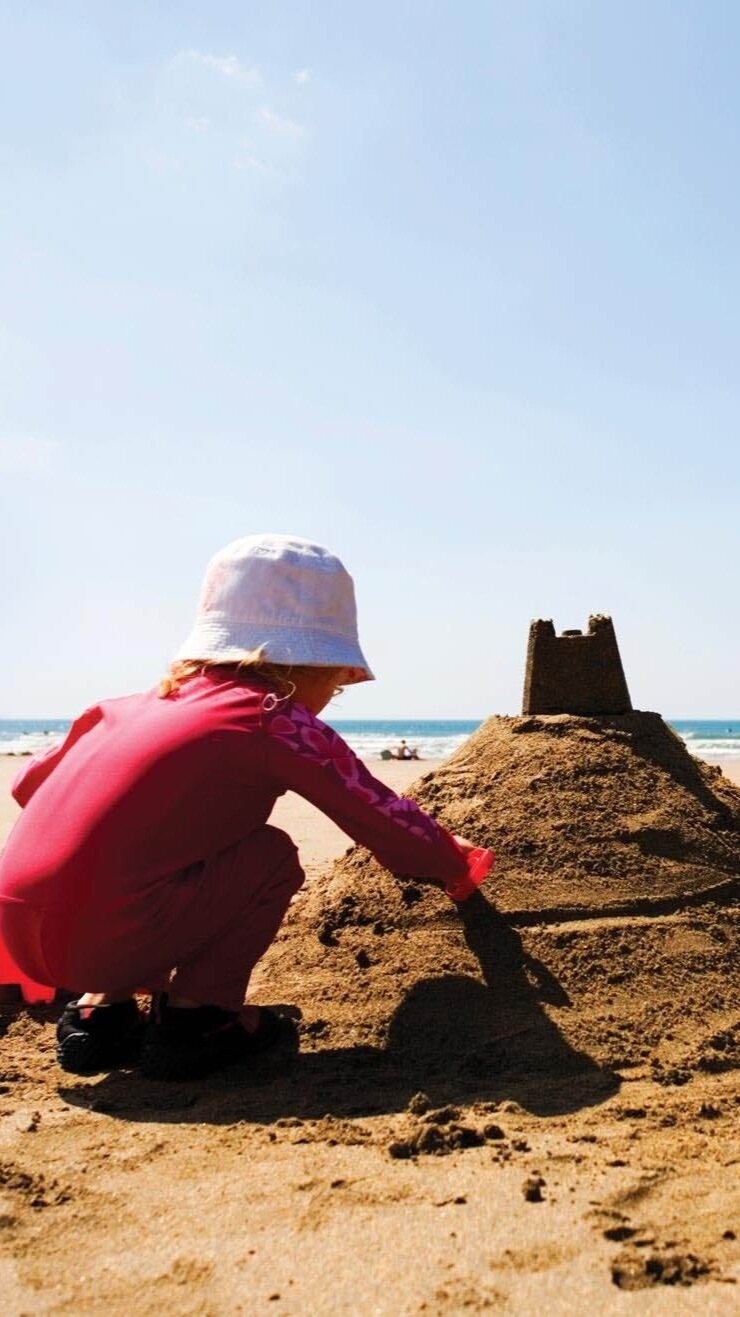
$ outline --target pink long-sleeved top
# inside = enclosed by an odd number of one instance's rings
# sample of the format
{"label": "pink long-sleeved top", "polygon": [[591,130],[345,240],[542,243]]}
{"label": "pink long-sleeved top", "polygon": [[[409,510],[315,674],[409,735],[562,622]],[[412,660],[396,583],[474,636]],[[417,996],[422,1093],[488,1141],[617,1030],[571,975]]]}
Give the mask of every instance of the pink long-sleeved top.
{"label": "pink long-sleeved top", "polygon": [[448,882],[466,871],[466,860],[449,834],[411,800],[400,798],[368,772],[340,736],[297,702],[278,698],[264,685],[234,681],[213,672],[190,679],[176,692],[162,699],[154,691],[102,702],[76,720],[63,744],[28,763],[15,781],[12,794],[24,808],[0,861],[0,901],[15,901],[51,911],[90,901],[96,908],[137,907],[149,893],[158,904],[164,886],[192,864],[209,859],[265,824],[279,795],[293,789],[331,817],[351,838],[369,848],[383,865],[396,872]]}

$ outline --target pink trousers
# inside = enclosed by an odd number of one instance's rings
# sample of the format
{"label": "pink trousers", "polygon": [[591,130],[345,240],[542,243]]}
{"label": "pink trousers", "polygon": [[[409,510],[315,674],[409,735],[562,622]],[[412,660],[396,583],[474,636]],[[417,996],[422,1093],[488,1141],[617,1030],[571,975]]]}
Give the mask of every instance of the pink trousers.
{"label": "pink trousers", "polygon": [[293,843],[286,833],[265,825],[241,841],[212,858],[140,892],[135,891],[119,901],[102,886],[102,900],[87,901],[82,909],[39,909],[21,902],[0,903],[0,935],[21,970],[36,981],[77,991],[110,992],[134,987],[143,991],[170,990],[202,1002],[236,1011],[242,1005],[252,970],[277,933],[291,899],[305,878]]}

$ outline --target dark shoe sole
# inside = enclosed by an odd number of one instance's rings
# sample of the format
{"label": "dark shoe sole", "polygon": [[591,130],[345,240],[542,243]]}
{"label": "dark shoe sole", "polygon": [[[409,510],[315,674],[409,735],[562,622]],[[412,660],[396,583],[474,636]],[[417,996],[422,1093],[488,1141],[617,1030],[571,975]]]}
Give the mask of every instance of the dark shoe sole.
{"label": "dark shoe sole", "polygon": [[276,1045],[280,1039],[282,1030],[280,1017],[266,1008],[261,1008],[260,1025],[253,1035],[241,1029],[233,1029],[196,1043],[189,1047],[177,1046],[163,1037],[161,1026],[152,1031],[149,1038],[144,1040],[139,1067],[142,1075],[149,1080],[180,1081],[202,1078],[218,1070],[247,1061]]}
{"label": "dark shoe sole", "polygon": [[84,1032],[70,1034],[57,1045],[57,1060],[60,1067],[67,1072],[82,1075],[91,1075],[135,1063],[141,1053],[142,1035],[135,1039],[125,1039],[115,1046],[104,1044]]}

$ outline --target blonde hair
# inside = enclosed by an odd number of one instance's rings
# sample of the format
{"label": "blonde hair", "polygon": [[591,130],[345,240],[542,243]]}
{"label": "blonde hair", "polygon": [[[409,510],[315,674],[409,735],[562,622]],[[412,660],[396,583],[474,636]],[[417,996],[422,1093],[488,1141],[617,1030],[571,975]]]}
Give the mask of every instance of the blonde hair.
{"label": "blonde hair", "polygon": [[296,687],[295,679],[315,674],[319,670],[328,674],[332,672],[339,674],[343,668],[327,665],[287,665],[275,664],[263,658],[263,648],[245,654],[241,660],[234,662],[210,659],[177,660],[171,664],[167,673],[161,680],[158,687],[158,695],[163,698],[179,690],[182,684],[193,677],[212,670],[220,670],[237,680],[262,679],[275,688],[282,697],[290,697],[295,693]]}

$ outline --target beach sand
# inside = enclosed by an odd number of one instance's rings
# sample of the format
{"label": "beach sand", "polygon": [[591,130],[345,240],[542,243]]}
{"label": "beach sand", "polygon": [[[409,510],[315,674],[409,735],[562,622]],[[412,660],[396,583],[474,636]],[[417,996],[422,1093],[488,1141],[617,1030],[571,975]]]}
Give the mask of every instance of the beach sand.
{"label": "beach sand", "polygon": [[[398,1161],[388,1151],[409,1125],[405,1108],[376,1110],[363,1077],[363,1051],[313,1050],[306,1057],[310,1087],[279,1077],[286,1060],[265,1060],[250,1074],[235,1070],[199,1083],[160,1086],[117,1075],[84,1080],[60,1073],[53,1062],[53,1009],[4,1010],[0,1073],[0,1286],[4,1313],[136,1313],[447,1314],[479,1311],[623,1314],[681,1313],[726,1314],[740,1311],[740,1210],[737,1072],[694,1074],[688,1081],[656,1082],[648,1064],[628,1066],[618,1091],[570,1112],[536,1113],[513,1100],[475,1103],[460,1112],[461,1123],[487,1133],[483,1143],[441,1155]],[[281,799],[272,819],[296,838],[311,885],[350,843],[330,821],[293,795]],[[433,764],[370,764],[371,769],[396,789],[404,790]],[[0,759],[0,841],[17,813],[7,793],[21,760]],[[257,974],[258,999],[279,1001],[280,985]],[[320,1063],[332,1071],[321,1107]],[[738,765],[723,768],[740,785]],[[342,1076],[343,1098],[337,1100],[337,1075]]]}

